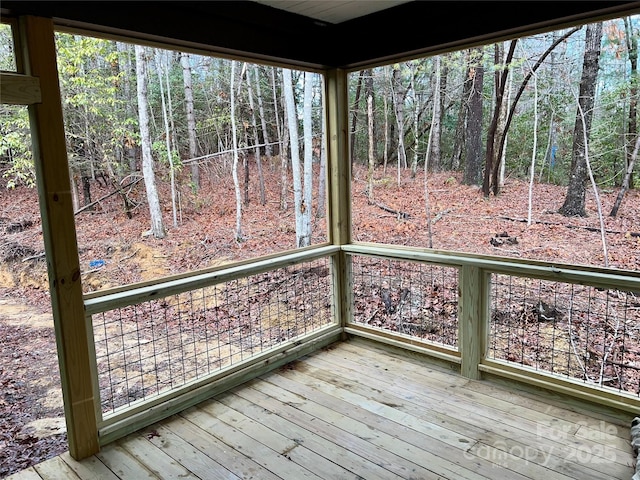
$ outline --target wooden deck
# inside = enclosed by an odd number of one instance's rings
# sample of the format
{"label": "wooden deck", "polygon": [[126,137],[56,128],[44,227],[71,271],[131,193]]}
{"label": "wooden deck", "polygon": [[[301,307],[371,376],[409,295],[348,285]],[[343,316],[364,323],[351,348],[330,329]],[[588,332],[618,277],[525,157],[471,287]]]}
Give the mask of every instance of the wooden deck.
{"label": "wooden deck", "polygon": [[77,463],[67,453],[8,477],[12,480],[33,479],[250,479],[368,479],[434,479],[585,480],[619,479],[630,480],[634,472],[628,425],[632,417],[592,411],[551,394],[542,396],[485,381],[471,381],[418,358],[370,342],[354,340],[330,347],[105,447],[98,455]]}

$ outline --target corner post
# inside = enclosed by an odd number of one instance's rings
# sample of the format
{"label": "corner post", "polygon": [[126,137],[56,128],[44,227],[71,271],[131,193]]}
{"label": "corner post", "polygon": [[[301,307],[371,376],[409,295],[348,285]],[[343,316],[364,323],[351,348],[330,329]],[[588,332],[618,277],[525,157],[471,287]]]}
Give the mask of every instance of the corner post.
{"label": "corner post", "polygon": [[481,373],[478,367],[486,353],[489,311],[489,275],[483,270],[477,266],[463,265],[460,271],[459,286],[459,303],[460,307],[459,328],[459,345],[461,357],[461,374],[465,377],[472,379],[481,379]]}
{"label": "corner post", "polygon": [[[347,71],[340,69],[330,69],[325,72],[325,90],[327,131],[328,175],[328,204],[327,209],[329,221],[329,239],[335,245],[343,245],[351,243],[351,166],[349,157],[348,136],[348,98]],[[344,328],[351,317],[352,295],[351,258],[341,251],[334,256],[332,266],[333,278],[334,314],[339,325]]]}
{"label": "corner post", "polygon": [[26,16],[20,18],[21,58],[26,74],[39,78],[41,93],[41,103],[29,105],[29,114],[43,233],[49,280],[49,285],[57,346],[70,456],[78,460],[99,452],[99,444],[90,355],[90,332],[85,316],[75,225],[58,76],[53,21],[42,17]]}

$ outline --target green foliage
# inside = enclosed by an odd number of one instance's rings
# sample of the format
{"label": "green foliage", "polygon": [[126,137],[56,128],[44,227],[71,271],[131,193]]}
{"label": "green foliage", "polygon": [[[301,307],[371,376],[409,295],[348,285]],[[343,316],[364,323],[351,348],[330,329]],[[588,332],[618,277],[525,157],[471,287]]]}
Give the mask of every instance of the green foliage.
{"label": "green foliage", "polygon": [[16,71],[15,50],[12,34],[12,30],[11,25],[0,23],[0,70],[9,71]]}
{"label": "green foliage", "polygon": [[31,141],[29,131],[29,121],[26,107],[20,107],[4,105],[0,109],[2,121],[0,123],[0,162],[3,168],[2,177],[6,179],[6,188],[13,188],[20,186],[35,187],[35,172],[31,148]]}

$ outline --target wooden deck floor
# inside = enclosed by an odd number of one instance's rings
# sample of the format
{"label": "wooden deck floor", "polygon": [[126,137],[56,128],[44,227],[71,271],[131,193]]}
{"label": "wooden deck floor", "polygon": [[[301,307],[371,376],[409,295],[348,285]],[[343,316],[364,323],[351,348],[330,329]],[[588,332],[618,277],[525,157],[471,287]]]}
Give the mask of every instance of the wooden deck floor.
{"label": "wooden deck floor", "polygon": [[551,395],[541,397],[487,382],[469,381],[437,366],[369,342],[356,340],[337,344],[103,448],[98,455],[78,463],[65,454],[13,475],[10,479],[186,479],[328,479],[440,479],[579,480],[632,479],[634,462],[629,440],[628,419],[579,407],[568,408],[565,399]]}

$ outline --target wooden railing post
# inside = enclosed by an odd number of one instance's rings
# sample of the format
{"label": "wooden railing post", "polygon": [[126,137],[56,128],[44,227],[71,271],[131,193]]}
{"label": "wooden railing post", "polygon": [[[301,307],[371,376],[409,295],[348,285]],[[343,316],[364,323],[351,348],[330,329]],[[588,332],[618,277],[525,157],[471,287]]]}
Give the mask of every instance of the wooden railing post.
{"label": "wooden railing post", "polygon": [[489,276],[484,270],[475,266],[465,265],[460,268],[459,283],[459,348],[461,356],[461,375],[471,379],[480,379],[481,374],[478,367],[486,352],[489,310]]}
{"label": "wooden railing post", "polygon": [[41,103],[29,105],[30,123],[44,241],[48,270],[53,318],[56,336],[69,449],[70,454],[77,459],[85,458],[99,451],[99,445],[89,346],[91,335],[85,320],[83,297],[73,208],[57,67],[53,23],[51,19],[29,16],[21,18],[19,23],[22,57],[25,73],[39,79],[41,98]]}
{"label": "wooden railing post", "polygon": [[[333,69],[325,72],[325,111],[327,126],[328,178],[327,212],[328,212],[330,241],[335,245],[343,245],[351,243],[351,197],[350,193],[351,179],[351,168],[349,156],[348,137],[348,102],[347,75],[346,71],[339,69]],[[332,257],[333,261],[332,267],[333,279],[334,313],[338,324],[344,327],[351,317],[352,293],[350,288],[351,282],[351,258],[342,251]]]}

